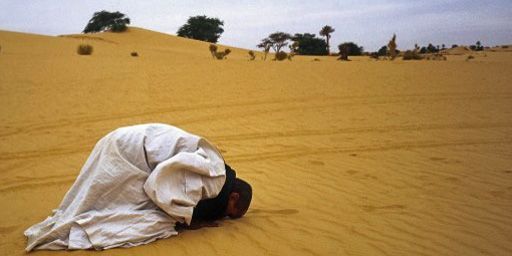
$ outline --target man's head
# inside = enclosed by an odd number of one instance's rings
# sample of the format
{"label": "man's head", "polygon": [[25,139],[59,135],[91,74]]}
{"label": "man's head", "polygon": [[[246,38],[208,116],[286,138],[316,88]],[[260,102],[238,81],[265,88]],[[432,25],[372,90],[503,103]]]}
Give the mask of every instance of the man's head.
{"label": "man's head", "polygon": [[246,182],[241,179],[236,178],[231,191],[229,195],[228,204],[226,210],[226,215],[232,218],[239,218],[243,216],[247,211],[250,205],[252,197],[252,189],[250,185]]}

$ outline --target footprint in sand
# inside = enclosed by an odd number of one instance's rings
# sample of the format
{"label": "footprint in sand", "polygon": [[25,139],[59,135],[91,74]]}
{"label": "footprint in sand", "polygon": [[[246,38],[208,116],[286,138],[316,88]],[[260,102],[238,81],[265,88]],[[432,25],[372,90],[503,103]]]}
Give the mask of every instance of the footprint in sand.
{"label": "footprint in sand", "polygon": [[318,165],[321,166],[325,165],[325,163],[321,161],[311,160],[309,162],[314,165]]}
{"label": "footprint in sand", "polygon": [[381,206],[365,205],[362,206],[362,209],[368,212],[382,211],[386,210],[386,212],[390,212],[388,210],[394,211],[407,209],[405,205],[398,204],[394,204],[394,205]]}

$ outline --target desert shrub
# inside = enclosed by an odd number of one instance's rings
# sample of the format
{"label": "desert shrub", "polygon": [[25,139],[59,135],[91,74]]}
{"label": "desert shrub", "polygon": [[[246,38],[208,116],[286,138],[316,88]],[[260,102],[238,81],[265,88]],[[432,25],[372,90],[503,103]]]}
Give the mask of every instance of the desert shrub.
{"label": "desert shrub", "polygon": [[283,60],[288,59],[288,54],[286,52],[280,51],[275,54],[275,58],[274,60],[282,61]]}
{"label": "desert shrub", "polygon": [[91,45],[85,44],[80,44],[77,49],[77,53],[80,55],[91,55],[93,51],[93,47]]}
{"label": "desert shrub", "polygon": [[218,47],[214,44],[210,44],[209,46],[209,50],[211,54],[214,59],[216,58],[216,55]]}
{"label": "desert shrub", "polygon": [[457,48],[459,46],[457,44],[453,44],[451,48]]}
{"label": "desert shrub", "polygon": [[470,55],[468,57],[467,55],[466,61],[468,61],[475,58],[474,56]]}
{"label": "desert shrub", "polygon": [[418,54],[416,50],[408,50],[406,51],[405,51],[403,56],[403,60],[421,60],[422,58],[422,56]]}
{"label": "desert shrub", "polygon": [[255,60],[256,56],[254,52],[251,50],[248,52],[251,62],[253,60]]}
{"label": "desert shrub", "polygon": [[139,56],[137,52],[131,52],[131,56],[134,57],[138,57]]}
{"label": "desert shrub", "polygon": [[507,45],[502,45],[501,47],[502,49],[506,49],[510,47]]}
{"label": "desert shrub", "polygon": [[379,60],[379,56],[378,52],[373,52],[368,55],[370,59]]}
{"label": "desert shrub", "polygon": [[316,58],[314,58],[313,61],[320,61],[320,59]]}
{"label": "desert shrub", "polygon": [[349,49],[348,48],[348,44],[341,44],[339,45],[338,46],[339,52],[339,56],[338,60],[347,61],[349,61],[348,56]]}
{"label": "desert shrub", "polygon": [[226,56],[230,54],[231,50],[230,49],[226,49],[222,52],[215,52],[215,55],[216,59],[220,60],[228,58]]}

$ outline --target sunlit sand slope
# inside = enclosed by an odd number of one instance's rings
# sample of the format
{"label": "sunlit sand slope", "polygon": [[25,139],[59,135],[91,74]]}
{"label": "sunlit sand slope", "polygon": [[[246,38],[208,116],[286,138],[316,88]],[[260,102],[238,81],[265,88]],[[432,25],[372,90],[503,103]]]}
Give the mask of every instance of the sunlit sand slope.
{"label": "sunlit sand slope", "polygon": [[[102,34],[50,37],[0,31],[0,175],[0,255],[24,255],[25,239],[22,233],[26,228],[46,218],[59,204],[97,140],[116,127],[138,123],[155,122],[169,123],[206,137],[221,149],[227,162],[254,186],[253,206],[243,219],[221,221],[221,227],[184,232],[178,236],[130,249],[114,249],[101,252],[77,251],[73,255],[448,255],[510,255],[512,246],[512,52],[492,52],[477,55],[469,62],[465,56],[448,56],[448,61],[436,62],[371,61],[362,57],[350,62],[337,62],[334,57],[321,57],[315,62],[312,57],[296,57],[292,62],[248,61],[247,50],[237,49],[223,61],[213,60],[205,43],[131,27],[128,32],[120,34]],[[75,49],[79,43],[93,44],[94,51],[91,56],[78,56]],[[37,252],[33,255],[61,255],[67,252]],[[131,51],[137,51],[140,57],[130,57]]]}

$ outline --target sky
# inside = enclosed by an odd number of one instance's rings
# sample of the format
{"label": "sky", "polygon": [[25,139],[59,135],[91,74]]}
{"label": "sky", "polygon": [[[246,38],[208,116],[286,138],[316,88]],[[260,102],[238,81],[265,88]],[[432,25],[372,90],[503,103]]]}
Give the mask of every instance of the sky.
{"label": "sky", "polygon": [[243,1],[229,0],[206,1],[138,0],[89,0],[85,1],[47,0],[0,0],[0,30],[5,30],[50,35],[56,35],[80,33],[94,13],[102,10],[123,12],[131,19],[131,25],[174,35],[190,16],[205,15],[218,18],[224,22],[224,31],[218,43],[249,49],[256,49],[256,45],[269,34],[278,31],[290,33],[313,33],[317,35],[323,26],[329,25],[335,29],[331,39],[331,50],[335,50],[338,44],[345,42],[355,42],[368,51],[375,51],[387,43],[395,32],[397,36],[398,49],[410,49],[417,43],[421,46],[429,44],[450,46],[454,44],[469,45],[479,41],[488,46],[512,44],[512,0],[430,0],[426,1],[410,0],[352,0],[338,1],[330,0],[298,1],[282,0],[278,1],[256,0]]}

